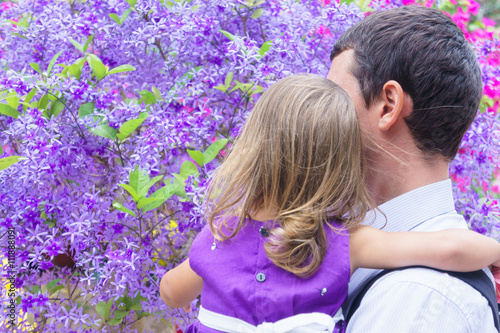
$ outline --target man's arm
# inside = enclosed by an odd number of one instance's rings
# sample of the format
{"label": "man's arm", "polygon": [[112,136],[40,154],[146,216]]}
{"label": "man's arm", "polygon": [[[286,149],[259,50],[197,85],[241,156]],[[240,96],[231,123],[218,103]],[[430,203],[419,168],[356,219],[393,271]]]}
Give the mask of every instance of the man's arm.
{"label": "man's arm", "polygon": [[360,306],[353,316],[347,328],[347,333],[357,333],[361,332],[380,333],[384,332],[411,333],[423,332],[430,333],[496,333],[491,310],[485,298],[473,288],[465,283],[448,275],[434,271],[420,268],[416,268],[391,273],[383,277],[372,286],[363,299]]}

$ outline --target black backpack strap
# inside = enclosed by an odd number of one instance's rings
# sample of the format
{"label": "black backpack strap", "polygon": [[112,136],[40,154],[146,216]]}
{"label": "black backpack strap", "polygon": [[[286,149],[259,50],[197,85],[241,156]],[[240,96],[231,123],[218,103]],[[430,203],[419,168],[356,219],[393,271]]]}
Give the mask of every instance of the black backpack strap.
{"label": "black backpack strap", "polygon": [[496,329],[500,332],[499,307],[498,302],[497,304],[495,289],[490,279],[483,270],[471,272],[457,272],[447,271],[425,267],[419,266],[412,266],[410,267],[406,267],[388,270],[384,270],[375,276],[370,280],[368,282],[355,297],[346,315],[345,323],[348,324],[352,316],[359,306],[364,296],[376,281],[385,275],[392,272],[410,268],[426,268],[449,274],[449,275],[459,279],[468,284],[482,294],[482,296],[486,298],[493,313],[493,317]]}

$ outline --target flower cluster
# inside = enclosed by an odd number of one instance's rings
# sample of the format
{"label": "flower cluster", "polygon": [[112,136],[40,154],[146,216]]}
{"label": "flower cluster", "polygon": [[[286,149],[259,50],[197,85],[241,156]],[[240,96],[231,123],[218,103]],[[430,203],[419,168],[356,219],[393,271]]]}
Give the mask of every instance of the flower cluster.
{"label": "flower cluster", "polygon": [[[19,329],[32,327],[46,332],[137,331],[134,322],[148,316],[169,323],[185,325],[196,315],[168,309],[159,297],[158,288],[160,276],[187,256],[191,240],[202,227],[205,208],[202,202],[210,176],[224,152],[224,147],[232,142],[261,93],[279,79],[294,73],[309,72],[326,76],[329,68],[329,55],[334,42],[348,28],[373,10],[383,10],[407,4],[403,1],[377,0],[359,7],[357,1],[235,0],[138,0],[36,1],[20,0],[0,5],[0,220],[0,234],[13,227],[16,232],[16,277]],[[450,171],[455,183],[458,210],[465,214],[475,230],[498,237],[498,187],[492,180],[498,167],[499,134],[497,112],[500,99],[498,31],[492,22],[479,17],[465,7],[474,5],[474,1],[447,1],[438,2],[464,29],[477,48],[485,85],[485,97],[481,112],[463,141],[462,148]],[[6,285],[0,294],[1,302],[9,302]],[[10,323],[0,321],[0,330],[5,330]]]}

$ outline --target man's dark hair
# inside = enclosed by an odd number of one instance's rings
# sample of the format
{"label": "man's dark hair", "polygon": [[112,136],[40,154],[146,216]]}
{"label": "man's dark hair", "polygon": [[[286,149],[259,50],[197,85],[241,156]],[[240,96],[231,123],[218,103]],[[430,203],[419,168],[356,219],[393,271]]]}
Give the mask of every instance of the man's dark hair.
{"label": "man's dark hair", "polygon": [[437,10],[421,6],[407,6],[372,14],[352,27],[337,40],[331,54],[331,60],[345,50],[353,49],[355,57],[354,65],[349,69],[358,80],[367,108],[380,93],[385,83],[390,80],[396,80],[413,100],[413,112],[405,120],[418,147],[430,155],[438,153],[451,160],[455,157],[463,136],[475,118],[482,94],[481,74],[473,47],[467,41],[463,33],[449,17]]}

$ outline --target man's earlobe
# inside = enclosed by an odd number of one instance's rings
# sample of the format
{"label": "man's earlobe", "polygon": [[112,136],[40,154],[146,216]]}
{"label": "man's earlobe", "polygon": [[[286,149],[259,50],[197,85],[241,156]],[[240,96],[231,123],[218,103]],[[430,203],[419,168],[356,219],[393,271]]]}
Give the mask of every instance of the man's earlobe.
{"label": "man's earlobe", "polygon": [[403,90],[400,84],[397,81],[391,80],[384,84],[380,96],[380,103],[381,103],[379,111],[379,129],[382,131],[388,131],[396,122],[402,115],[402,111],[404,106],[404,98],[405,98]]}

